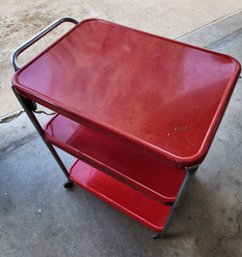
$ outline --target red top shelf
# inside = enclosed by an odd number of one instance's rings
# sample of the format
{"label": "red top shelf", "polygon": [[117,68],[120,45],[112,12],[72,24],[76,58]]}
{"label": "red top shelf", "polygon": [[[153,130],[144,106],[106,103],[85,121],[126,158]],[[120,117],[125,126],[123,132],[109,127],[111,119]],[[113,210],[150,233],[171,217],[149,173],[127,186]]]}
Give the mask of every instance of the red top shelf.
{"label": "red top shelf", "polygon": [[91,19],[82,22],[21,69],[14,75],[13,84],[20,93],[77,121],[94,127],[129,140],[183,165],[190,165],[198,163],[205,157],[217,127],[226,107],[240,71],[240,64],[231,57],[132,29],[106,21],[95,19]]}

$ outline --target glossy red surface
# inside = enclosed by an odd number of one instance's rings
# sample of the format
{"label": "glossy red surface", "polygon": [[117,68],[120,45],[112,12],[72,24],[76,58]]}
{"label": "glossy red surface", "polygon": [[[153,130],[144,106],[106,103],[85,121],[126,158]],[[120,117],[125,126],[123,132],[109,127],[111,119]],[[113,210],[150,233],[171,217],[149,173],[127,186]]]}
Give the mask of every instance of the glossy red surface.
{"label": "glossy red surface", "polygon": [[182,183],[185,176],[185,170],[168,166],[160,160],[145,155],[140,151],[112,138],[87,127],[81,125],[61,115],[56,115],[47,125],[45,131],[45,139],[49,142],[54,144],[64,150],[96,167],[109,173],[120,180],[129,184],[150,196],[160,201],[167,202],[173,202],[176,198],[177,193]]}
{"label": "glossy red surface", "polygon": [[70,173],[70,178],[81,187],[92,193],[103,200],[119,210],[145,225],[151,229],[160,232],[163,228],[165,224],[172,207],[163,205],[160,203],[149,198],[137,191],[120,182],[100,171],[78,160],[72,167]]}
{"label": "glossy red surface", "polygon": [[117,135],[153,151],[158,154],[182,165],[192,165],[202,161],[208,150],[215,132],[224,112],[240,71],[240,64],[231,57],[209,51],[138,31],[105,21],[94,19],[82,22],[61,39],[16,73],[13,79],[13,84],[20,93],[77,121],[86,123],[113,135]]}

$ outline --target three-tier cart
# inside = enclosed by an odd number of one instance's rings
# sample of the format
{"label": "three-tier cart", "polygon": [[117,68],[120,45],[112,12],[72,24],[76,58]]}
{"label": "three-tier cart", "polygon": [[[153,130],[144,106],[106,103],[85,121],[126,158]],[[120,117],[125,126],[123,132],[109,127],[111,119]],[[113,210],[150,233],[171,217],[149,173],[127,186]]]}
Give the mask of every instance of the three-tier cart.
{"label": "three-tier cart", "polygon": [[[67,178],[66,188],[72,187],[74,183],[156,232],[155,239],[166,234],[175,210],[189,182],[206,155],[225,110],[240,72],[240,64],[232,57],[133,29],[100,19],[90,19],[79,22],[67,16],[56,21],[16,49],[12,56],[12,63],[16,71],[12,81],[14,93]],[[73,22],[74,27],[21,68],[17,64],[18,55],[63,22]],[[56,114],[45,127],[40,126],[36,113],[37,103],[53,110]],[[78,158],[68,171],[53,146],[57,147]]]}

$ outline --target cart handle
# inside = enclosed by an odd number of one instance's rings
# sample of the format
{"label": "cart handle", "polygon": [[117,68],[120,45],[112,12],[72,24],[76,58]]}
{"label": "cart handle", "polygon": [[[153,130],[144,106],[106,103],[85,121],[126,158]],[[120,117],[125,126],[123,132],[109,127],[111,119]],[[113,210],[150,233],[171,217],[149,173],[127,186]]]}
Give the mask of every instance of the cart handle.
{"label": "cart handle", "polygon": [[63,17],[55,21],[45,28],[35,35],[25,42],[15,49],[12,55],[11,56],[11,63],[13,66],[15,71],[17,71],[20,67],[17,62],[17,59],[20,54],[29,47],[33,44],[51,31],[62,23],[65,22],[70,22],[76,24],[80,23],[76,20],[70,17]]}

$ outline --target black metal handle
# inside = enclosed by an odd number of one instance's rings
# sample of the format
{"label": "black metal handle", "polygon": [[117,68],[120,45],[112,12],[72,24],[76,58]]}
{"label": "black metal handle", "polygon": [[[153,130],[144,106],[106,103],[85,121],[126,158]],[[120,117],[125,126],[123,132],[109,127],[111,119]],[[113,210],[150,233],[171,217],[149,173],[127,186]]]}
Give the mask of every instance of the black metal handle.
{"label": "black metal handle", "polygon": [[13,66],[15,71],[16,71],[20,68],[17,62],[17,58],[19,55],[20,54],[29,47],[48,33],[61,24],[61,23],[66,22],[70,22],[76,24],[80,23],[76,20],[70,17],[63,17],[55,21],[45,28],[28,40],[15,49],[12,55],[11,56],[11,63]]}

